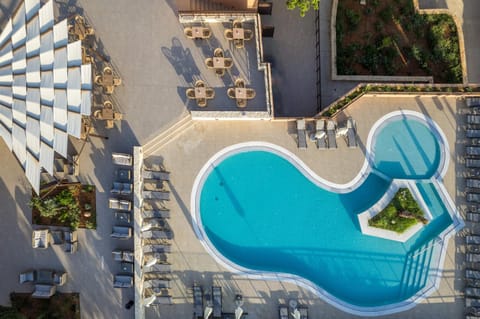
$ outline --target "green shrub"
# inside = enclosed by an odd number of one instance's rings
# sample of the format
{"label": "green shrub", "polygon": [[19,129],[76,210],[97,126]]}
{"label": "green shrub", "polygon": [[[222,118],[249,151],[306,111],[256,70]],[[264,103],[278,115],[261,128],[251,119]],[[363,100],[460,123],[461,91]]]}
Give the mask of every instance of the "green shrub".
{"label": "green shrub", "polygon": [[346,9],[345,12],[346,19],[349,31],[353,31],[356,30],[360,22],[360,20],[361,18],[359,13],[355,11],[350,9]]}

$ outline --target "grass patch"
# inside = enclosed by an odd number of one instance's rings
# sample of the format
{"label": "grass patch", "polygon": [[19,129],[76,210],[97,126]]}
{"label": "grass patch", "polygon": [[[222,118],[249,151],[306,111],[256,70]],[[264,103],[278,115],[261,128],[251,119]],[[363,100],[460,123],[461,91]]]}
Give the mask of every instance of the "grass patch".
{"label": "grass patch", "polygon": [[424,216],[424,213],[415,200],[408,188],[400,188],[387,207],[369,221],[369,226],[380,228],[401,233],[405,232],[409,228],[419,222],[426,224],[427,222]]}
{"label": "grass patch", "polygon": [[12,307],[11,317],[3,317],[0,313],[0,318],[4,319],[9,318],[26,318],[30,319],[30,318],[69,319],[80,319],[80,302],[78,293],[57,293],[49,299],[42,299],[32,298],[31,294],[19,293],[11,293],[10,296]]}

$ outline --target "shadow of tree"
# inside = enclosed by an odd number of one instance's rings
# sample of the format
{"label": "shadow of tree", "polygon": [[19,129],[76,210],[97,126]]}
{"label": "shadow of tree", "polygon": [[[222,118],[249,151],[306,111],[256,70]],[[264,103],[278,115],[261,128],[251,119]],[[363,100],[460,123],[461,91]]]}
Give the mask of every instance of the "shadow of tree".
{"label": "shadow of tree", "polygon": [[190,49],[186,48],[185,50],[182,44],[178,38],[174,37],[172,40],[172,44],[171,48],[163,47],[162,46],[161,50],[164,55],[172,65],[178,75],[183,76],[186,83],[194,84],[194,77],[200,77],[200,71],[197,66],[192,56]]}

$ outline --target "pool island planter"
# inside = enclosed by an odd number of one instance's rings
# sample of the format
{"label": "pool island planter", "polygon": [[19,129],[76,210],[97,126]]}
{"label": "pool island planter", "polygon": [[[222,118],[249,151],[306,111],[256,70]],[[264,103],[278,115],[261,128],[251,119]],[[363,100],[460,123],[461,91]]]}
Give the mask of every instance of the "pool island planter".
{"label": "pool island planter", "polygon": [[369,225],[369,220],[382,212],[393,200],[400,189],[404,188],[408,189],[416,202],[424,213],[424,217],[429,223],[432,219],[432,216],[422,197],[419,193],[413,182],[409,180],[394,180],[388,191],[385,194],[374,206],[364,212],[357,215],[362,234],[400,242],[405,242],[408,240],[424,227],[425,224],[420,221],[413,225],[407,228],[404,232],[400,233],[390,230],[372,226]]}
{"label": "pool island planter", "polygon": [[[425,299],[439,288],[449,238],[457,231],[463,228],[464,224],[442,182],[443,177],[447,171],[449,159],[445,154],[449,154],[449,147],[445,136],[436,123],[422,113],[405,110],[388,113],[382,117],[372,126],[366,142],[366,158],[363,165],[358,174],[349,182],[345,184],[336,184],[322,178],[314,172],[294,154],[282,147],[270,143],[259,141],[253,141],[232,145],[220,150],[210,158],[200,170],[193,184],[190,203],[193,228],[200,242],[206,250],[215,260],[220,265],[234,273],[245,276],[250,279],[285,281],[307,289],[326,302],[339,309],[348,313],[361,316],[378,316],[391,314],[409,310]],[[340,193],[349,193],[361,185],[372,171],[375,153],[374,146],[378,133],[384,125],[401,118],[405,117],[421,122],[430,127],[443,149],[438,167],[433,176],[423,181],[434,184],[435,189],[451,219],[451,223],[439,233],[428,244],[432,249],[432,253],[428,276],[424,285],[407,298],[381,305],[357,305],[339,298],[311,280],[289,273],[283,272],[251,269],[234,262],[222,254],[207,235],[202,221],[200,209],[200,200],[203,186],[211,172],[225,159],[236,154],[253,151],[266,151],[279,156],[288,161],[314,184],[328,190]],[[400,185],[414,185],[413,192],[417,191],[414,184],[415,180],[403,180],[393,179],[389,190],[373,206],[377,205],[384,200],[383,208],[387,205]],[[390,193],[390,200],[384,198]]]}

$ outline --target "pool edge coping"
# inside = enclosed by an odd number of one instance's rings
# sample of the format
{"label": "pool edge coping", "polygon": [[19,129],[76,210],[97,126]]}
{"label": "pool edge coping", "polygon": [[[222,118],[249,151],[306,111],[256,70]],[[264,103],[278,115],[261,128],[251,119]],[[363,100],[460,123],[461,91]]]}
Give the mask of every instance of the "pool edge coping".
{"label": "pool edge coping", "polygon": [[[342,184],[334,183],[319,176],[311,169],[296,155],[283,147],[268,142],[258,141],[252,141],[229,145],[216,153],[202,166],[194,181],[191,196],[191,213],[193,221],[192,225],[197,237],[202,245],[215,261],[230,271],[253,279],[284,281],[297,285],[309,290],[334,307],[348,313],[360,316],[378,316],[396,313],[411,309],[439,288],[445,260],[449,238],[465,225],[443,183],[443,177],[448,169],[449,159],[449,145],[445,135],[438,125],[429,117],[421,113],[408,110],[401,110],[388,113],[376,121],[370,130],[367,138],[365,160],[358,174],[349,182]],[[267,150],[287,160],[299,170],[306,177],[316,185],[335,192],[344,193],[351,191],[360,185],[370,173],[373,156],[372,145],[380,128],[394,118],[405,115],[413,117],[426,123],[430,129],[441,141],[445,152],[440,152],[441,158],[439,166],[431,180],[440,187],[439,192],[452,219],[452,223],[437,236],[442,242],[437,269],[432,269],[426,286],[411,297],[403,301],[387,305],[371,307],[363,307],[354,305],[337,298],[316,284],[302,277],[286,273],[259,271],[242,267],[229,260],[220,253],[210,241],[203,229],[200,216],[199,203],[200,191],[207,177],[214,168],[214,164],[220,162],[226,157],[243,152],[258,150]]]}

